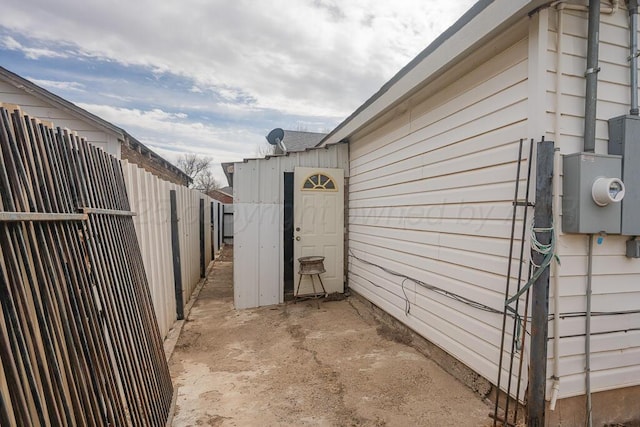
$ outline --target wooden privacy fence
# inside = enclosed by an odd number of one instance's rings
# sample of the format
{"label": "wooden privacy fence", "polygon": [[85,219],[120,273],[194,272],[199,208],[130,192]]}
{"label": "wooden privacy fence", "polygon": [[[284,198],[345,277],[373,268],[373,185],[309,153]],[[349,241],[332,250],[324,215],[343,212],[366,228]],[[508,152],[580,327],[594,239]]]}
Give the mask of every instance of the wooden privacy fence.
{"label": "wooden privacy fence", "polygon": [[[217,202],[200,192],[162,180],[133,164],[123,161],[123,172],[132,210],[137,213],[134,222],[161,334],[164,338],[175,321],[183,316],[183,309],[201,278],[204,274],[206,267],[220,247],[219,241],[215,237],[216,222]],[[172,218],[171,191],[175,194],[174,218],[176,222],[177,246],[172,243]],[[175,275],[173,255],[175,251],[179,252],[179,274]],[[176,281],[181,285],[176,294]]]}
{"label": "wooden privacy fence", "polygon": [[166,424],[173,390],[153,307],[119,161],[65,131],[45,126],[16,111],[12,114],[0,107],[0,250],[0,426],[85,426],[157,426]]}

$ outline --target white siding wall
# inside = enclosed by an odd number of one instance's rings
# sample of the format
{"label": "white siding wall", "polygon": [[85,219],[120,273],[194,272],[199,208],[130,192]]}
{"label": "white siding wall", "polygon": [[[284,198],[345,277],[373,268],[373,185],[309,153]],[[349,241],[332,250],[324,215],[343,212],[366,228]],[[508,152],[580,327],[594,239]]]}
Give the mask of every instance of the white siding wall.
{"label": "white siding wall", "polygon": [[117,158],[120,158],[120,143],[117,136],[111,134],[90,124],[85,120],[78,119],[67,112],[54,107],[34,96],[3,81],[0,81],[0,102],[4,103],[13,104],[20,106],[23,112],[33,117],[46,121],[52,121],[58,127],[71,129],[83,137],[89,142],[99,147]]}
{"label": "white siding wall", "polygon": [[200,279],[200,256],[199,207],[200,199],[205,199],[205,261],[207,265],[211,258],[211,218],[209,204],[213,200],[200,192],[176,185],[160,179],[136,165],[122,161],[124,175],[131,208],[137,214],[134,218],[134,222],[161,335],[165,337],[176,319],[176,307],[171,235],[170,210],[170,190],[176,190],[181,262],[182,271],[183,301],[186,305]]}
{"label": "white siding wall", "polygon": [[[378,121],[381,125],[351,139],[351,151],[349,197],[349,251],[349,283],[350,287],[494,383],[497,376],[502,316],[475,309],[359,261],[356,257],[501,310],[503,306],[509,248],[509,240],[519,138],[528,138],[528,52],[527,21],[523,21],[494,42],[487,44],[483,59],[472,55],[451,74],[460,74],[435,91],[431,85]],[[519,220],[516,232],[519,236],[522,225]],[[512,40],[505,46],[497,47],[505,40]],[[406,313],[408,299],[411,313]]]}
{"label": "white siding wall", "polygon": [[235,164],[234,187],[234,295],[235,307],[239,309],[275,304],[283,301],[283,229],[284,215],[283,202],[284,172],[293,172],[296,166],[342,168],[348,177],[348,148],[346,144],[338,144],[326,148],[264,159],[254,159]]}
{"label": "white siding wall", "polygon": [[[547,114],[546,123],[549,139],[554,139],[562,154],[582,151],[585,83],[587,18],[585,13],[565,11],[561,63],[559,135],[555,135],[557,14],[550,13],[547,66]],[[640,384],[640,314],[600,316],[592,317],[592,391],[598,391]],[[600,30],[600,71],[599,75],[596,135],[596,153],[607,153],[608,119],[628,113],[630,98],[629,92],[627,11],[623,9],[612,16],[603,15]],[[640,261],[625,258],[625,241],[629,237],[608,235],[601,244],[595,246],[593,270],[593,287],[592,310],[603,312],[637,310],[640,306]],[[578,235],[561,235],[558,249],[561,260],[559,268],[560,282],[560,313],[584,312],[586,308],[587,236]],[[585,317],[560,319],[560,397],[567,397],[584,393],[584,375]]]}

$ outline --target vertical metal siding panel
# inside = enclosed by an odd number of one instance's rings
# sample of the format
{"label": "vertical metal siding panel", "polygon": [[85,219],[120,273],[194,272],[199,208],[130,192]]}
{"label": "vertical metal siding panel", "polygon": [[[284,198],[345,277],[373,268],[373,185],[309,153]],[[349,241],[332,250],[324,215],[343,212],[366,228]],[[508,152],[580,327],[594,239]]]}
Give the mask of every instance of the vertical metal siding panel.
{"label": "vertical metal siding panel", "polygon": [[143,255],[143,262],[149,285],[150,290],[152,293],[152,299],[154,293],[153,284],[150,279],[149,270],[152,262],[150,249],[151,245],[149,239],[150,235],[149,218],[149,210],[148,191],[145,171],[137,169],[136,174],[137,172],[138,193],[140,197],[141,229],[140,238]]}
{"label": "vertical metal siding panel", "polygon": [[188,244],[189,238],[189,229],[188,225],[189,220],[187,210],[187,204],[185,190],[180,188],[177,193],[178,215],[178,222],[180,230],[180,238],[181,272],[181,278],[183,285],[183,303],[186,304],[188,300],[188,296],[186,290],[190,281],[189,272],[189,264],[191,256],[190,252],[190,248]]}
{"label": "vertical metal siding panel", "polygon": [[251,160],[251,180],[246,184],[250,186],[251,196],[249,200],[250,203],[260,203],[260,190],[259,192],[260,186],[258,180],[260,179],[259,170],[259,163],[255,160]]}
{"label": "vertical metal siding panel", "polygon": [[[181,275],[183,282],[183,301],[187,303],[200,279],[200,264],[199,201],[204,195],[198,191],[164,181],[136,166],[123,162],[123,168],[132,210],[138,214],[134,218],[138,240],[140,245],[145,269],[160,331],[164,337],[176,319],[176,310],[174,292],[170,221],[169,191],[174,188],[177,194],[179,226],[179,242],[182,256]],[[206,257],[211,257],[211,238],[205,231],[205,241]],[[210,225],[211,217],[210,212],[205,212],[205,223]]]}
{"label": "vertical metal siding panel", "polygon": [[168,182],[162,181],[161,190],[161,199],[159,205],[161,210],[162,220],[161,226],[159,233],[161,236],[161,245],[163,249],[163,257],[162,268],[165,305],[163,308],[165,317],[165,323],[166,329],[163,336],[166,336],[173,323],[176,319],[176,309],[174,287],[171,239],[171,234],[169,193],[171,187]]}
{"label": "vertical metal siding panel", "polygon": [[205,197],[205,222],[204,226],[205,242],[205,262],[207,266],[212,258],[212,242],[211,227],[212,223],[211,212],[211,205],[212,199],[209,197]]}
{"label": "vertical metal siding panel", "polygon": [[144,172],[145,188],[145,195],[149,207],[148,214],[148,237],[147,241],[149,254],[149,262],[145,267],[147,277],[152,296],[154,307],[160,306],[161,302],[160,296],[161,292],[159,284],[157,243],[155,239],[157,235],[156,229],[157,225],[156,215],[157,211],[155,207],[155,191],[156,181],[154,176]]}
{"label": "vertical metal siding panel", "polygon": [[165,336],[174,320],[171,314],[171,296],[167,291],[173,287],[170,278],[174,276],[167,266],[172,264],[170,255],[172,250],[167,243],[168,227],[168,223],[166,220],[167,202],[164,194],[168,194],[166,181],[159,180],[158,185],[156,207],[158,211],[158,218],[159,222],[156,231],[158,238],[158,246],[160,249],[160,257],[158,266],[160,273],[160,281],[162,299],[163,301],[161,307],[157,309],[162,311],[164,329],[161,336]]}
{"label": "vertical metal siding panel", "polygon": [[278,205],[272,204],[262,204],[259,209],[260,215],[260,219],[258,228],[259,248],[258,260],[259,268],[259,298],[258,303],[260,306],[276,304],[279,303],[280,285],[280,266],[278,262],[279,258],[278,253],[279,253],[280,229],[276,223],[278,215]]}
{"label": "vertical metal siding panel", "polygon": [[236,265],[234,269],[234,301],[236,309],[241,309],[255,307],[259,306],[259,291],[260,277],[258,269],[258,264],[254,261],[258,259],[258,249],[259,223],[254,218],[258,216],[260,207],[258,204],[243,203],[237,204],[234,214],[235,227],[234,228],[234,258],[240,261],[242,265]]}
{"label": "vertical metal siding panel", "polygon": [[199,204],[200,196],[198,192],[190,191],[191,215],[191,224],[192,228],[191,241],[192,255],[190,291],[188,296],[190,297],[200,279],[200,246],[199,239],[200,241],[199,224]]}
{"label": "vertical metal siding panel", "polygon": [[147,187],[147,195],[151,207],[150,212],[150,219],[149,223],[151,231],[149,236],[150,264],[146,267],[147,276],[153,292],[153,297],[154,307],[158,307],[162,306],[163,300],[162,296],[161,277],[159,271],[159,265],[161,261],[160,256],[160,249],[157,240],[159,234],[157,230],[159,223],[158,219],[157,198],[157,187],[158,179],[153,175],[146,173]]}
{"label": "vertical metal siding panel", "polygon": [[244,196],[244,163],[234,163],[234,174],[233,185],[234,199],[234,203],[245,203]]}
{"label": "vertical metal siding panel", "polygon": [[158,257],[164,255],[161,244],[157,240],[163,234],[162,225],[154,222],[150,216],[156,211],[149,209],[149,206],[156,206],[156,193],[152,188],[160,180],[134,165],[123,162],[123,167],[131,209],[138,214],[133,218],[136,226],[136,232],[142,255],[143,261],[149,284],[149,288],[152,298],[159,328],[164,338],[172,321],[167,315],[167,305],[165,295],[164,275],[155,272],[165,263]]}

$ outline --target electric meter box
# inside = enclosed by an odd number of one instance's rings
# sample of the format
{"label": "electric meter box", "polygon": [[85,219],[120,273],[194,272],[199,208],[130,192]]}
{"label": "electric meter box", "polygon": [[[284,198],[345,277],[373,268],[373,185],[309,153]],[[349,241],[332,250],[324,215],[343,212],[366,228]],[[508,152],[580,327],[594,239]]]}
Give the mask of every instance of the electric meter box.
{"label": "electric meter box", "polygon": [[622,172],[622,179],[626,188],[626,194],[622,203],[622,221],[621,234],[629,236],[640,236],[640,116],[627,115],[609,119],[609,154],[617,155],[621,155],[623,159]]}
{"label": "electric meter box", "polygon": [[[621,204],[618,200],[624,196],[624,186],[621,181],[622,171],[622,156],[590,153],[583,152],[563,156],[562,232],[567,233],[594,234],[603,232],[609,234],[621,234]],[[603,177],[609,181],[608,195],[611,201],[605,205],[597,203],[594,199],[594,185],[597,181],[601,182]]]}

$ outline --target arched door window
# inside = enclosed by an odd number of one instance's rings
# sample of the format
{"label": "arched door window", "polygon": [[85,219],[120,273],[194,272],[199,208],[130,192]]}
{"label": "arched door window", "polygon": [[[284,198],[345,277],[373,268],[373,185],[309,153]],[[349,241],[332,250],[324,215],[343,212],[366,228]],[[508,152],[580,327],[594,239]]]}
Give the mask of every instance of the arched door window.
{"label": "arched door window", "polygon": [[322,173],[315,173],[307,177],[307,178],[304,182],[302,190],[305,191],[336,191],[338,190],[335,183],[333,179],[327,175]]}

